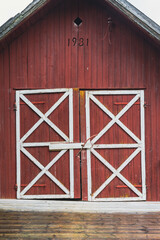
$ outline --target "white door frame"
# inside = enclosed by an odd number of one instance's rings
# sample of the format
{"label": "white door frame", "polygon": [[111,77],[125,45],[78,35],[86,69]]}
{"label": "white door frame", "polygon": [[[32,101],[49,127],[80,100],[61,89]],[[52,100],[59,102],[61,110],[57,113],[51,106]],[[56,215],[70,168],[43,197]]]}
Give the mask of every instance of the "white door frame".
{"label": "white door frame", "polygon": [[[17,163],[17,199],[39,199],[74,198],[74,149],[86,149],[87,153],[87,168],[88,190],[88,201],[129,201],[146,200],[146,186],[145,163],[145,136],[144,113],[144,90],[120,90],[106,91],[108,90],[100,91],[101,90],[93,91],[85,91],[86,95],[86,138],[88,141],[84,143],[73,143],[73,90],[71,89],[47,89],[45,90],[22,90],[16,92],[16,104],[17,108],[16,115]],[[96,198],[99,194],[116,176],[137,195],[137,197],[115,198]],[[70,161],[70,189],[68,189],[48,171],[63,155],[67,151],[69,151]],[[69,136],[66,136],[54,123],[50,121],[48,117],[68,96],[69,98]],[[106,114],[112,119],[91,141],[90,131],[90,101],[92,101]],[[135,142],[134,144],[95,144],[115,123],[120,126],[122,130],[126,132]],[[96,98],[96,95],[134,95],[131,101],[115,116]],[[120,121],[120,117],[131,108],[138,99],[140,100],[140,111],[141,133],[140,139]],[[91,160],[91,153],[113,173],[93,194],[92,190]],[[64,141],[56,142],[24,142],[40,125],[44,121],[65,140]],[[116,148],[120,149],[127,148],[134,148],[135,150],[121,165],[117,170],[95,150],[98,149],[116,149]],[[141,167],[142,193],[120,173],[134,158],[139,153],[141,153]],[[25,195],[28,191],[45,173],[53,182],[63,190],[64,194],[33,195]],[[32,103],[28,100],[27,95],[30,94],[45,94],[48,93],[64,93],[54,105],[44,114]],[[24,136],[20,137],[20,99],[37,114],[40,118],[30,129]],[[21,152],[26,155],[26,157],[38,167],[41,171],[21,192]],[[42,147],[47,146],[50,151],[59,151],[56,157],[45,167],[27,151],[25,147]]]}
{"label": "white door frame", "polygon": [[[74,198],[74,165],[73,152],[76,147],[73,143],[73,89],[47,89],[45,90],[26,90],[16,91],[16,105],[17,109],[16,114],[16,137],[17,159],[17,199],[41,199],[46,198],[50,199],[61,198]],[[59,149],[59,153],[52,160],[47,166],[44,166],[27,151],[25,147],[40,147],[47,146],[50,148],[51,142],[24,142],[40,125],[44,121],[56,132],[64,139],[64,142],[58,142],[58,145],[62,143],[66,145],[65,149],[61,148]],[[47,117],[67,98],[69,98],[69,136],[67,136]],[[56,178],[49,171],[50,168],[64,155],[66,151],[69,151],[70,163],[70,189],[68,189]],[[52,182],[54,182],[59,188],[63,190],[64,194],[32,195],[25,195],[28,191],[44,174],[48,176]],[[28,94],[47,94],[47,93],[51,94],[60,93],[64,93],[55,104],[44,114],[32,103],[31,103],[27,97]],[[20,99],[41,118],[29,129],[29,130],[24,136],[20,137]],[[27,157],[29,161],[36,165],[41,171],[21,192],[21,152]],[[72,148],[70,148],[68,143],[72,143]],[[53,141],[52,146],[55,145]]]}
{"label": "white door frame", "polygon": [[[87,91],[86,94],[86,138],[88,139],[87,144],[91,144],[91,148],[87,148],[87,163],[88,185],[88,201],[129,201],[146,200],[146,187],[145,164],[145,132],[144,109],[144,90],[114,90],[112,91]],[[107,198],[96,198],[103,190],[116,176],[130,189],[137,195],[137,197],[115,198],[105,197]],[[90,101],[92,101],[107,115],[112,119],[91,141],[90,130]],[[95,144],[115,123],[132,138],[136,142],[133,144]],[[141,136],[141,140],[128,128],[120,121],[120,117],[131,108],[138,99],[140,100],[140,114]],[[135,95],[132,99],[116,116],[107,109],[107,107],[102,104],[96,97],[96,95]],[[92,192],[92,187],[91,164],[91,153],[105,166],[113,173],[95,192]],[[140,151],[141,155],[141,172],[142,188],[142,192],[140,191],[120,173],[134,158]],[[116,148],[120,149],[127,148],[134,148],[135,150],[121,165],[117,170],[105,159],[95,150],[98,149],[116,149]]]}

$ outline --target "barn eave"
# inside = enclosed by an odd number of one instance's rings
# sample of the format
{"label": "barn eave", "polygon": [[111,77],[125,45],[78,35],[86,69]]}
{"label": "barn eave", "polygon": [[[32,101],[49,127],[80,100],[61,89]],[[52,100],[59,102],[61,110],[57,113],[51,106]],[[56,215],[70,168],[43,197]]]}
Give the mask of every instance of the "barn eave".
{"label": "barn eave", "polygon": [[[126,0],[106,0],[104,1],[107,5],[108,4],[125,17],[130,21],[145,34],[148,36],[153,40],[159,45],[160,41],[160,26],[153,21],[136,8]],[[35,0],[25,8],[22,12],[18,14],[14,17],[10,19],[4,24],[0,27],[0,38],[1,48],[6,45],[4,44],[9,41],[8,38],[10,39],[10,35],[25,24],[29,19],[30,22],[30,19],[46,6],[46,7],[51,5],[50,4],[56,5],[56,4],[61,1],[55,0],[54,2],[50,0]],[[31,22],[32,23],[35,21]]]}
{"label": "barn eave", "polygon": [[21,23],[36,11],[42,7],[47,1],[45,0],[35,0],[30,4],[20,13],[19,13],[12,18],[11,18],[5,23],[0,27],[0,40],[2,40],[4,38],[12,31]]}
{"label": "barn eave", "polygon": [[160,39],[160,26],[157,24],[152,20],[135,7],[127,1],[125,0],[105,0],[105,2],[110,4],[111,6],[117,10],[123,15],[128,18],[128,19],[145,33],[153,39],[158,41],[159,43]]}

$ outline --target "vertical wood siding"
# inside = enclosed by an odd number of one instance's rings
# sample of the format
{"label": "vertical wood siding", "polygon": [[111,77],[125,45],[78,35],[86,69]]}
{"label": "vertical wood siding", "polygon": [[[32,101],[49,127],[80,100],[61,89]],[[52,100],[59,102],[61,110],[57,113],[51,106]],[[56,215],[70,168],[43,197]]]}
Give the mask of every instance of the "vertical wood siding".
{"label": "vertical wood siding", "polygon": [[[36,23],[32,25],[21,35],[6,47],[0,54],[0,95],[1,99],[0,104],[0,140],[1,144],[0,159],[0,198],[15,198],[15,192],[16,175],[15,168],[16,164],[15,141],[15,113],[14,109],[15,97],[15,89],[58,88],[100,89],[145,89],[145,98],[146,106],[145,111],[146,133],[146,164],[147,186],[147,200],[151,200],[160,201],[160,116],[159,112],[160,106],[160,51],[142,35],[129,23],[106,5],[105,7],[95,1],[82,1],[68,0],[52,9]],[[74,24],[74,20],[78,17],[82,18],[82,24],[78,27]],[[111,16],[113,23],[111,30],[109,32],[108,20]],[[82,38],[84,42],[84,46],[80,46]],[[74,47],[74,39],[76,39],[76,43]],[[84,131],[86,127],[81,127]]]}

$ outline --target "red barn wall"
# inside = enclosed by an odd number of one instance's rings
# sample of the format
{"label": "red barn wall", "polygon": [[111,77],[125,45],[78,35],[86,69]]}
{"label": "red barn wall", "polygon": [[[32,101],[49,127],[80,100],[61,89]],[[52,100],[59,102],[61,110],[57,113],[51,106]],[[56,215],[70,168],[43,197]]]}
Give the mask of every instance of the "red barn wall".
{"label": "red barn wall", "polygon": [[[1,144],[0,159],[0,198],[16,198],[16,192],[14,188],[16,183],[16,158],[15,115],[14,106],[16,89],[63,88],[100,89],[145,89],[145,98],[146,106],[145,111],[146,133],[146,164],[147,186],[147,200],[160,201],[160,116],[159,112],[160,106],[160,50],[148,40],[144,35],[139,33],[131,24],[108,6],[104,6],[92,1],[81,1],[79,2],[70,0],[63,3],[54,8],[49,10],[48,14],[32,25],[6,47],[0,54],[0,79],[1,83],[0,96],[0,140]],[[73,22],[78,16],[82,19],[82,23],[78,28]],[[84,40],[84,45],[80,46],[72,41],[73,38]],[[111,17],[113,22],[111,32],[109,32],[108,23],[108,17]]]}

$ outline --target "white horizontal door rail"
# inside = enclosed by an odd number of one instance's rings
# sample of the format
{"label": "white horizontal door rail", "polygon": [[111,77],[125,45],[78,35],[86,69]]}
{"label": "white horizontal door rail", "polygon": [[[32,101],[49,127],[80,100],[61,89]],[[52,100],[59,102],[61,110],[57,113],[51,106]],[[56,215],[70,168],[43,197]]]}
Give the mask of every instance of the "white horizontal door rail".
{"label": "white horizontal door rail", "polygon": [[66,149],[81,149],[83,144],[79,143],[64,143],[58,142],[60,143],[50,143],[49,146],[49,150],[52,151],[62,150],[63,148],[63,150]]}

